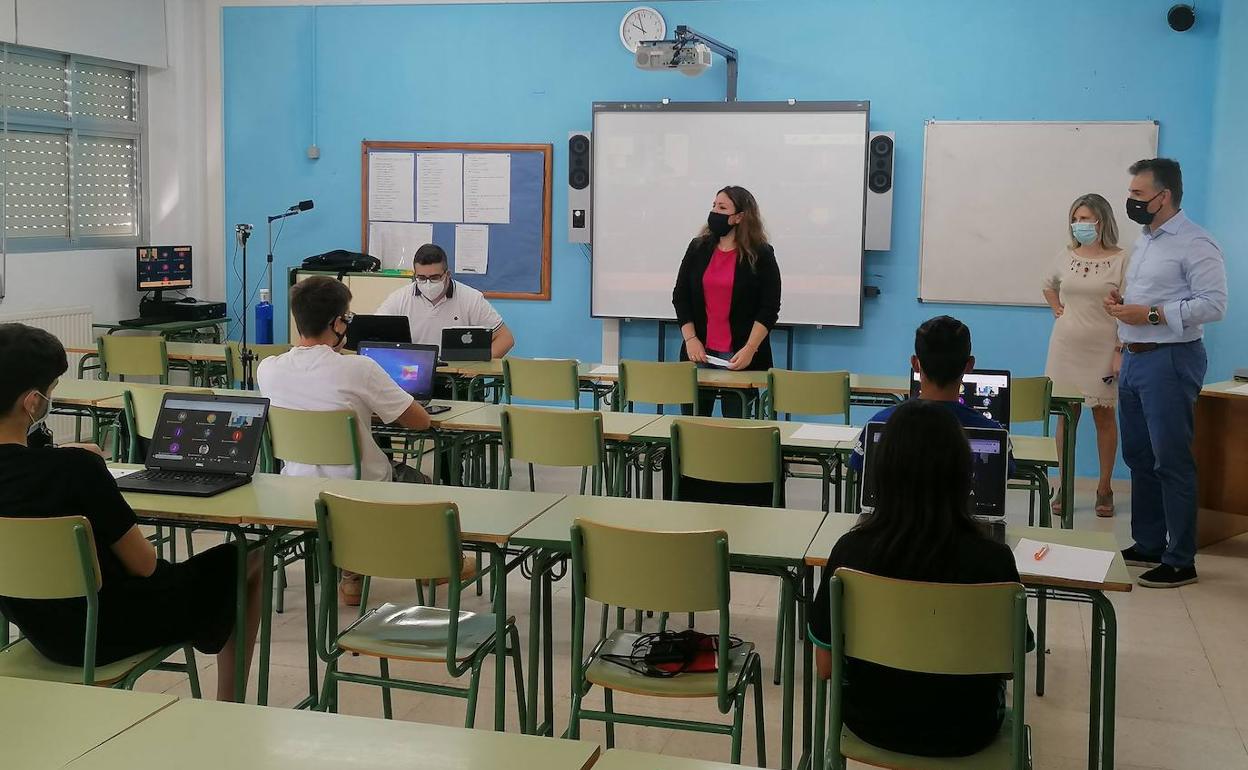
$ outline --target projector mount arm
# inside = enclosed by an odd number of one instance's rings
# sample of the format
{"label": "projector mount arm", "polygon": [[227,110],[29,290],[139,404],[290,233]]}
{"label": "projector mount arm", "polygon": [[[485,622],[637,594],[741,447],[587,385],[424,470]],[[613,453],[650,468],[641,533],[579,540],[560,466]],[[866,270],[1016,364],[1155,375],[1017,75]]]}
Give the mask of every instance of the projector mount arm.
{"label": "projector mount arm", "polygon": [[673,55],[673,67],[682,50],[687,46],[701,42],[714,52],[724,57],[727,63],[727,102],[736,102],[737,94],[738,64],[738,53],[736,49],[726,45],[708,36],[701,34],[685,25],[678,25],[675,31],[674,39],[676,44]]}

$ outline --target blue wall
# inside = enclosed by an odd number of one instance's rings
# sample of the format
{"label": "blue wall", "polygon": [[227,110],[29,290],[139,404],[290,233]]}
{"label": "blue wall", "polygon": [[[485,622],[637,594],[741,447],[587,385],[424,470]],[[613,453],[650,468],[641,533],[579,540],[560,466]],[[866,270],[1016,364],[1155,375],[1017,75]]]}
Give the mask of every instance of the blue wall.
{"label": "blue wall", "polygon": [[[556,146],[551,303],[503,301],[498,307],[517,334],[519,355],[600,357],[600,324],[588,318],[589,262],[580,247],[566,243],[566,134],[589,126],[591,100],[710,100],[723,98],[723,67],[699,79],[636,71],[618,41],[618,22],[631,3],[229,8],[223,10],[227,223],[257,221],[301,198],[315,198],[316,210],[289,223],[277,249],[279,277],[305,255],[339,247],[358,248],[360,232],[359,141],[366,139],[550,142]],[[916,323],[939,312],[952,312],[971,324],[980,361],[1024,374],[1042,371],[1051,321],[1043,309],[923,305],[915,302],[924,119],[1067,120],[1160,120],[1161,152],[1183,160],[1187,178],[1187,208],[1196,220],[1207,220],[1211,126],[1218,60],[1218,2],[1200,3],[1201,23],[1186,35],[1170,32],[1163,19],[1172,0],[1053,0],[1043,3],[1003,3],[998,0],[843,2],[820,0],[718,0],[656,3],[671,27],[681,22],[726,41],[741,50],[740,99],[871,99],[873,128],[898,132],[893,251],[867,256],[867,281],[882,287],[883,296],[866,302],[863,330],[805,329],[798,332],[794,366],[890,373],[905,369]],[[655,353],[654,324],[624,324],[622,355],[651,358]],[[1095,472],[1090,419],[1080,437],[1080,474]],[[315,127],[322,157],[314,162],[304,156]],[[285,318],[285,300],[278,291],[276,318]],[[233,298],[240,287],[231,267],[228,283]],[[257,247],[252,270],[264,260]]]}

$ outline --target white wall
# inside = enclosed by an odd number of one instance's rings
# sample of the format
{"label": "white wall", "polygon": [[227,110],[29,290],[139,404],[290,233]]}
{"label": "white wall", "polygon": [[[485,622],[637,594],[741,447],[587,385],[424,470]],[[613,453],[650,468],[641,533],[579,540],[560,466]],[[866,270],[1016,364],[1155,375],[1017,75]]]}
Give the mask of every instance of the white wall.
{"label": "white wall", "polygon": [[[165,0],[169,67],[148,69],[146,100],[148,119],[146,197],[148,201],[150,242],[190,244],[195,248],[195,297],[221,299],[224,275],[221,259],[206,254],[205,175],[207,152],[205,141],[205,98],[203,4],[200,0]],[[97,322],[136,317],[139,294],[134,288],[134,249],[111,249],[31,253],[11,253],[7,256],[6,295],[0,306],[0,315],[37,309],[87,305],[93,307]]]}

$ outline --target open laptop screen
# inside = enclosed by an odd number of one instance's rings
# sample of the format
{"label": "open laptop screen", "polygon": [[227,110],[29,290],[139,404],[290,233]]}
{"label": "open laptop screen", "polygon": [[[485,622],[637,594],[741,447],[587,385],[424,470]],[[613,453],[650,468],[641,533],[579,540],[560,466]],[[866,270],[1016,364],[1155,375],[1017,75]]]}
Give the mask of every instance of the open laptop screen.
{"label": "open laptop screen", "polygon": [[[973,477],[970,513],[974,515],[992,518],[1004,517],[1006,488],[1008,477],[1009,441],[1007,432],[1003,429],[975,428],[965,428],[972,453],[972,469]],[[876,504],[876,494],[874,476],[878,453],[876,449],[885,429],[885,423],[873,422],[866,425],[864,439],[864,460],[861,487],[862,491],[861,504],[863,508],[874,508]]]}
{"label": "open laptop screen", "polygon": [[[1008,430],[1010,418],[1010,372],[1006,370],[983,370],[977,369],[963,375],[960,401],[965,405],[969,406]],[[920,389],[920,374],[912,370],[909,398],[918,398]]]}
{"label": "open laptop screen", "polygon": [[433,387],[433,377],[437,367],[438,355],[438,346],[412,343],[387,343],[361,342],[358,353],[377,362],[396,384],[419,401],[427,401],[432,397]]}
{"label": "open laptop screen", "polygon": [[398,315],[376,315],[356,314],[348,327],[344,346],[347,350],[356,351],[361,343],[369,341],[396,342],[411,342],[411,327],[407,317]]}
{"label": "open laptop screen", "polygon": [[227,474],[250,473],[254,471],[267,417],[269,400],[261,398],[217,396],[209,394],[189,394],[167,393],[164,398],[150,445],[147,467],[168,470],[186,470]]}

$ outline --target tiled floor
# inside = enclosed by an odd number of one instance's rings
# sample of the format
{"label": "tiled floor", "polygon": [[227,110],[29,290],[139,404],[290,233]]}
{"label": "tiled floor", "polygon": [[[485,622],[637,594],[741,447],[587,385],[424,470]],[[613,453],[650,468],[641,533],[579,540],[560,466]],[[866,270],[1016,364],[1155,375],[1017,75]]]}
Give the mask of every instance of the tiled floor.
{"label": "tiled floor", "polygon": [[[1169,591],[1142,589],[1112,596],[1119,618],[1117,767],[1123,770],[1154,768],[1204,770],[1248,767],[1248,535],[1205,550],[1199,555],[1200,584]],[[1090,611],[1083,605],[1050,603],[1047,694],[1040,699],[1029,693],[1026,718],[1032,727],[1036,768],[1062,770],[1086,767]],[[280,707],[296,702],[306,690],[302,572],[291,570],[286,611],[275,624],[271,703]],[[733,577],[733,632],[759,644],[770,682],[777,580],[737,574]],[[619,726],[615,734],[618,747],[727,761],[730,743],[726,737]],[[395,718],[454,725],[463,724],[464,701],[396,691],[394,698]],[[568,708],[569,588],[566,580],[556,584],[556,721],[560,732],[566,725]],[[1129,495],[1125,485],[1117,489],[1119,515],[1113,520],[1096,519],[1090,510],[1091,488],[1080,480],[1077,527],[1115,530],[1122,544],[1129,544]],[[714,703],[677,700],[665,703],[619,695],[615,708],[703,719],[719,718]],[[779,766],[781,689],[767,683],[765,704],[768,766]],[[345,685],[341,689],[342,712],[380,717],[381,694],[373,688]],[[528,624],[528,584],[517,575],[510,580],[508,602],[524,634]],[[477,726],[492,727],[494,694],[491,665],[487,664],[478,707]],[[159,672],[142,679],[139,689],[187,693],[185,678]],[[818,490],[812,481],[790,483],[789,501],[795,507],[818,507]],[[415,667],[395,663],[391,670],[440,681],[447,679],[444,666]],[[576,482],[565,474],[539,473],[539,489],[573,490]],[[375,588],[375,600],[407,601],[406,586],[391,582]],[[753,714],[747,707],[743,762],[754,765]],[[1026,520],[1026,494],[1012,492],[1010,520]],[[375,673],[373,661],[347,659],[343,667]],[[215,682],[212,658],[201,658],[203,682]],[[508,692],[508,729],[516,728],[514,692]],[[585,723],[583,737],[602,740],[602,726]],[[486,602],[467,592],[465,609],[486,609]],[[599,706],[601,696],[595,691],[588,703]]]}

